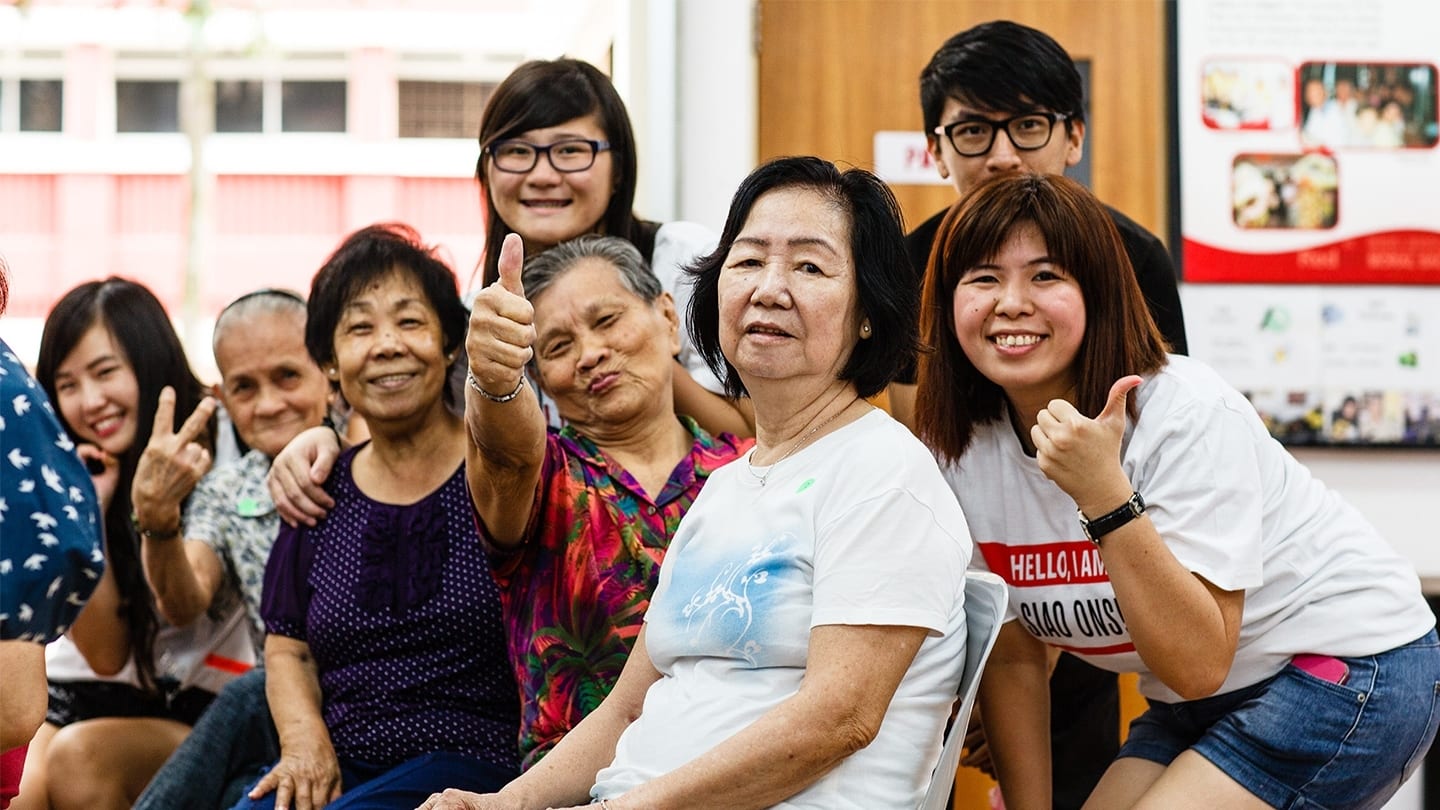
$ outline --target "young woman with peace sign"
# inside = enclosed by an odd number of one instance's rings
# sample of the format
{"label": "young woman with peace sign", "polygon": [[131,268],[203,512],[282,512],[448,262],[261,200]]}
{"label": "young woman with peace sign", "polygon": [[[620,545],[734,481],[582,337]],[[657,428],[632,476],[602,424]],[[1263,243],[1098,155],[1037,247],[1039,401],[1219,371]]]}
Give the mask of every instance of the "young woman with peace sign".
{"label": "young woman with peace sign", "polygon": [[979,696],[987,739],[1008,808],[1049,807],[1047,645],[1069,651],[1104,669],[1137,673],[1151,708],[1131,725],[1127,741],[1090,798],[1087,807],[1379,807],[1419,765],[1440,724],[1440,646],[1414,571],[1365,520],[1271,438],[1246,398],[1200,362],[1166,353],[1106,209],[1085,188],[1061,176],[1013,175],[986,181],[947,214],[928,268],[922,310],[924,338],[935,350],[919,365],[918,416],[922,436],[946,463],[978,551],[972,558],[1010,583],[1010,615],[988,664]]}
{"label": "young woman with peace sign", "polygon": [[[186,687],[195,665],[227,631],[226,617],[205,617],[184,629],[169,625],[157,614],[140,559],[141,543],[173,542],[181,503],[211,461],[213,405],[189,368],[182,346],[162,305],[148,289],[134,282],[114,277],[77,286],[59,301],[46,319],[36,373],[67,431],[91,469],[103,512],[107,566],[94,594],[69,633],[46,649],[50,696],[46,724],[33,740],[16,808],[128,807],[213,697],[210,690]],[[145,504],[167,503],[172,514],[135,520],[132,486],[145,494]],[[155,455],[174,456],[179,463],[162,488],[151,472]],[[177,415],[185,420],[178,432],[172,429]]]}

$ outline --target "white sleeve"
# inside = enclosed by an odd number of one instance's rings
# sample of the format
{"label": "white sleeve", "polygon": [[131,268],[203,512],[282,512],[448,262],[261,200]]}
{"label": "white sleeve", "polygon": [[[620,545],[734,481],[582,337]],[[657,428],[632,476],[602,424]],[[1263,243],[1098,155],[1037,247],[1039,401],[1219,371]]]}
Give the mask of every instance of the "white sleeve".
{"label": "white sleeve", "polygon": [[723,393],[723,386],[693,346],[688,333],[688,315],[690,307],[692,283],[684,270],[697,259],[714,251],[718,244],[718,237],[714,232],[699,224],[687,222],[671,222],[661,226],[657,233],[654,249],[650,258],[652,268],[664,290],[672,294],[681,322],[680,336],[681,340],[680,362],[697,382],[714,393]]}
{"label": "white sleeve", "polygon": [[1126,473],[1147,503],[1147,513],[1163,541],[1183,566],[1225,590],[1241,590],[1262,584],[1263,543],[1262,538],[1263,491],[1254,435],[1245,423],[1246,415],[1217,402],[1190,402],[1169,410],[1142,416],[1125,456]]}
{"label": "white sleeve", "polygon": [[934,634],[943,633],[963,589],[968,535],[958,537],[939,521],[931,508],[905,489],[893,488],[855,504],[834,520],[819,528],[814,555],[812,627],[826,624],[923,626]]}

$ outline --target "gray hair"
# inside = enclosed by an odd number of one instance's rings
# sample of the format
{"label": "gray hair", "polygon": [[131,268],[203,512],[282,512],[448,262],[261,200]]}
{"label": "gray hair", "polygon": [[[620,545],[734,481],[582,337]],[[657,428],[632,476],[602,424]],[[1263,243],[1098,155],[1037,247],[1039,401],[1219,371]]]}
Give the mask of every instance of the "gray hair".
{"label": "gray hair", "polygon": [[289,313],[295,315],[303,328],[307,315],[307,307],[304,298],[299,294],[290,290],[274,288],[266,288],[247,293],[234,300],[223,309],[218,316],[214,326],[212,340],[212,352],[218,348],[226,330],[256,315]]}
{"label": "gray hair", "polygon": [[615,267],[624,286],[647,302],[652,302],[664,292],[661,284],[635,246],[626,239],[612,236],[584,235],[550,248],[526,260],[522,273],[522,280],[527,298],[534,299],[583,259],[592,258],[603,260]]}

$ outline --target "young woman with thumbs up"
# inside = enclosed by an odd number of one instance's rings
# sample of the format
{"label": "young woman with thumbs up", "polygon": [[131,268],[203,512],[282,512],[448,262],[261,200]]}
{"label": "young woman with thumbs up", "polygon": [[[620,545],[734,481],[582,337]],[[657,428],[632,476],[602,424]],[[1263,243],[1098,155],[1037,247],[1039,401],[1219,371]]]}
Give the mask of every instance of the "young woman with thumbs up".
{"label": "young woman with thumbs up", "polygon": [[1117,672],[1136,672],[1151,708],[1131,725],[1127,741],[1086,805],[1096,807],[1378,806],[1419,766],[1439,723],[1440,647],[1414,571],[1363,518],[1270,438],[1250,403],[1209,368],[1186,357],[1167,355],[1106,210],[1086,189],[1061,176],[1012,175],[981,184],[946,215],[927,273],[922,312],[922,334],[935,351],[920,362],[918,419],[922,436],[940,456],[970,524],[978,564],[1003,576],[1011,586],[1010,613],[982,682],[980,700],[989,746],[1008,808],[1048,807],[1049,801],[1047,644]]}

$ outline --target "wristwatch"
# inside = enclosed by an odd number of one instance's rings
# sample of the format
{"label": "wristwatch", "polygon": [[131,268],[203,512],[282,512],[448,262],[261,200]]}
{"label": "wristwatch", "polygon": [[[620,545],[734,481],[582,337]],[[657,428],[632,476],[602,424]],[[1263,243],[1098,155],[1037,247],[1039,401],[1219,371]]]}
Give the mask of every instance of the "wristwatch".
{"label": "wristwatch", "polygon": [[1083,512],[1077,509],[1077,515],[1086,538],[1098,546],[1102,537],[1127,524],[1144,513],[1147,505],[1139,493],[1135,491],[1125,503],[1118,508],[1094,519],[1087,518]]}

